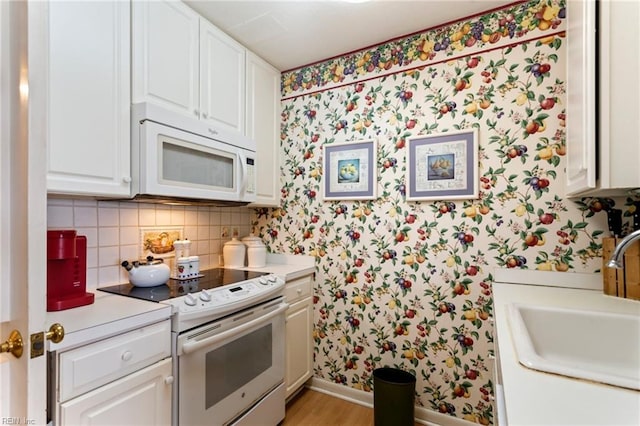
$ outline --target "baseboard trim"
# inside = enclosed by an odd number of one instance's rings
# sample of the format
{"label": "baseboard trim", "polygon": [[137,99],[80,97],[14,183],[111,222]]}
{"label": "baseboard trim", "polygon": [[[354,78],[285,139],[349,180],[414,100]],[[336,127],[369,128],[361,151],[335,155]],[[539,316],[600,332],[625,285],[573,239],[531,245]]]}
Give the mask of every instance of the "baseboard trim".
{"label": "baseboard trim", "polygon": [[[367,392],[313,377],[307,382],[306,387],[315,391],[321,392],[350,402],[371,408],[373,408],[373,392]],[[415,422],[429,426],[469,426],[471,423],[465,420],[450,416],[421,407],[415,406]]]}

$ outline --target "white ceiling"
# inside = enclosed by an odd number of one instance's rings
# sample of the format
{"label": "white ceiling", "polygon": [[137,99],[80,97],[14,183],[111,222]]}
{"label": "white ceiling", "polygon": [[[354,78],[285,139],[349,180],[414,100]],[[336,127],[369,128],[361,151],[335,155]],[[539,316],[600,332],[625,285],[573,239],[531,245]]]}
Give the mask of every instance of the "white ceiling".
{"label": "white ceiling", "polygon": [[185,0],[187,4],[246,47],[282,71],[292,69],[357,50],[463,18],[514,3],[514,0],[372,0],[365,2],[361,0],[290,0],[286,1],[266,0]]}

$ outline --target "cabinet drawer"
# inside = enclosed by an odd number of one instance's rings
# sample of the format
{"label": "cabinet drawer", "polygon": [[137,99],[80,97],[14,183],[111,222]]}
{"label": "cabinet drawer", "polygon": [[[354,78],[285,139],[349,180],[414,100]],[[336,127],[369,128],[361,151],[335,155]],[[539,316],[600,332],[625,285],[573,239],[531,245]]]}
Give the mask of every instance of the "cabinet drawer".
{"label": "cabinet drawer", "polygon": [[59,401],[63,402],[152,364],[171,355],[171,337],[170,320],[167,320],[120,335],[96,342],[76,349],[60,353],[59,358],[58,378],[59,388]]}
{"label": "cabinet drawer", "polygon": [[286,283],[285,288],[285,298],[287,303],[292,303],[299,299],[310,296],[312,291],[312,279],[313,275],[309,275],[304,277],[293,280]]}

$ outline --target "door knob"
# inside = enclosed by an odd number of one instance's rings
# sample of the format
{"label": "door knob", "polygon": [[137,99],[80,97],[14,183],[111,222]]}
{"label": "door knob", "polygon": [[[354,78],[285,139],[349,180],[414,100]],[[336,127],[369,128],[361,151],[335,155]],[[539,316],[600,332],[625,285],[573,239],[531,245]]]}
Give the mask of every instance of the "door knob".
{"label": "door knob", "polygon": [[53,343],[56,344],[62,341],[64,337],[65,333],[63,326],[60,324],[56,323],[51,325],[48,332],[41,332],[35,333],[31,335],[31,358],[35,358],[43,355],[45,348],[44,340],[49,340]]}
{"label": "door knob", "polygon": [[64,337],[65,333],[64,328],[61,324],[57,323],[51,325],[48,332],[44,333],[47,340],[51,340],[54,343],[58,343],[62,341]]}
{"label": "door knob", "polygon": [[23,351],[23,346],[24,346],[22,337],[19,331],[13,330],[10,334],[9,339],[5,342],[0,345],[0,352],[3,353],[7,352],[13,354],[17,358],[21,358]]}

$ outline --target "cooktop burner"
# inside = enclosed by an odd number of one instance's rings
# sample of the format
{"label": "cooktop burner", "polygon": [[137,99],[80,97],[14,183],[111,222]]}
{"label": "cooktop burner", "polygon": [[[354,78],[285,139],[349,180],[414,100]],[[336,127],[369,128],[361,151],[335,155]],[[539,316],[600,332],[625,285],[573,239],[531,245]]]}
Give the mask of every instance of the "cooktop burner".
{"label": "cooktop burner", "polygon": [[188,280],[181,280],[171,279],[165,284],[153,287],[137,287],[130,284],[124,284],[98,288],[98,290],[106,292],[145,300],[158,302],[186,295],[186,294],[237,283],[259,277],[267,274],[266,273],[233,269],[216,268],[199,272],[204,276]]}

